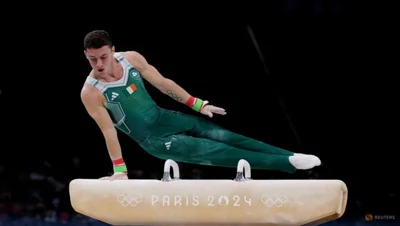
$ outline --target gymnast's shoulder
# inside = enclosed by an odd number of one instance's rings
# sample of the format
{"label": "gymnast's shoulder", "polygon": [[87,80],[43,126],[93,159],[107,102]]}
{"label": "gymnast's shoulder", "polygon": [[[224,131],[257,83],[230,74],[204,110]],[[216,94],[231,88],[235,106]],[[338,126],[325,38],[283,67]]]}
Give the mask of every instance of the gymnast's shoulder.
{"label": "gymnast's shoulder", "polygon": [[139,68],[144,67],[148,65],[147,61],[143,55],[136,51],[127,51],[119,53],[126,59],[133,65],[134,65]]}
{"label": "gymnast's shoulder", "polygon": [[[96,96],[99,92],[99,90],[94,86],[90,83],[86,82],[85,81],[82,87],[80,95],[82,100],[83,99],[91,98],[91,96]],[[93,79],[93,70],[89,73],[88,77],[92,77]]]}
{"label": "gymnast's shoulder", "polygon": [[135,60],[139,58],[143,57],[139,52],[135,51],[122,51],[117,53],[121,54],[124,58],[131,60]]}

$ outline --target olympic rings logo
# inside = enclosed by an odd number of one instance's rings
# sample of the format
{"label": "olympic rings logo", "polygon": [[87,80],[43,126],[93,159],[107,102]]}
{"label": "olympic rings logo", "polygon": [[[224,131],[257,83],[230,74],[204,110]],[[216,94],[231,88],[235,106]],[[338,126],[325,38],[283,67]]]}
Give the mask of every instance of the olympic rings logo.
{"label": "olympic rings logo", "polygon": [[138,204],[142,202],[142,197],[141,195],[131,196],[129,197],[125,194],[121,195],[118,195],[117,198],[118,203],[125,207],[130,206],[134,207],[138,205]]}
{"label": "olympic rings logo", "polygon": [[265,204],[268,207],[280,207],[284,205],[284,204],[288,202],[288,200],[286,196],[284,195],[271,195],[273,196],[266,195],[262,195],[261,198],[261,202]]}

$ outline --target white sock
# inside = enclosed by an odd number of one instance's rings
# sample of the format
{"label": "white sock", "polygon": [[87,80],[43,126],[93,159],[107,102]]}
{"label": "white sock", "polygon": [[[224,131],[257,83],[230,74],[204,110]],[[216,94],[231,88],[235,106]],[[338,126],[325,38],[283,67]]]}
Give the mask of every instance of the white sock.
{"label": "white sock", "polygon": [[316,166],[320,166],[321,162],[321,161],[317,156],[313,155],[304,154],[300,153],[296,153],[293,155],[298,156],[310,156],[314,158],[315,158],[316,164]]}
{"label": "white sock", "polygon": [[319,158],[313,155],[299,154],[294,154],[294,156],[290,156],[289,159],[290,163],[297,169],[306,170],[306,169],[310,169],[321,164],[321,162]]}

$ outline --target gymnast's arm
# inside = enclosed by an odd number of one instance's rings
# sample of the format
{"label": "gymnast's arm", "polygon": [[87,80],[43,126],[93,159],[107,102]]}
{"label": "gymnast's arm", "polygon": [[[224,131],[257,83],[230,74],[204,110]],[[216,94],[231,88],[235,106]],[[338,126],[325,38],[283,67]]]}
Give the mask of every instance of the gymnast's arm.
{"label": "gymnast's arm", "polygon": [[120,145],[117,134],[117,132],[109,115],[104,105],[105,102],[104,97],[98,90],[89,84],[85,84],[81,92],[81,99],[88,113],[95,121],[99,127],[105,139],[106,144],[111,160],[121,159],[122,155]]}
{"label": "gymnast's arm", "polygon": [[133,51],[129,51],[124,54],[127,59],[139,70],[143,78],[163,93],[169,96],[175,100],[181,103],[187,103],[187,102],[191,96],[187,91],[177,84],[172,80],[164,77],[162,75],[154,66],[150,65],[142,55],[138,53]]}

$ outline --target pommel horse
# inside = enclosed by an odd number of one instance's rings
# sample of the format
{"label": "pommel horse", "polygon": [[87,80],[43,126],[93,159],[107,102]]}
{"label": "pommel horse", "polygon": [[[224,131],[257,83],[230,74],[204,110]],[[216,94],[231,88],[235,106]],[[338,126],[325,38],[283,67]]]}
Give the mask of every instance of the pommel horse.
{"label": "pommel horse", "polygon": [[[169,158],[165,163],[163,176],[161,180],[120,180],[112,181],[93,179],[76,179],[71,181],[69,186],[70,198],[72,206],[76,212],[112,225],[251,225],[317,225],[338,219],[345,213],[348,192],[345,183],[339,180],[251,180],[251,169],[249,163],[243,159],[238,162],[236,177],[232,180],[181,180],[178,164]],[[173,170],[172,179],[170,171],[171,166]]]}

